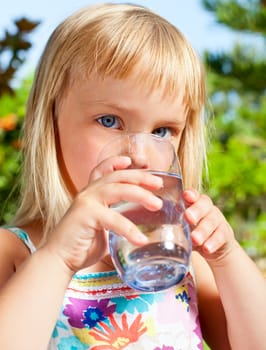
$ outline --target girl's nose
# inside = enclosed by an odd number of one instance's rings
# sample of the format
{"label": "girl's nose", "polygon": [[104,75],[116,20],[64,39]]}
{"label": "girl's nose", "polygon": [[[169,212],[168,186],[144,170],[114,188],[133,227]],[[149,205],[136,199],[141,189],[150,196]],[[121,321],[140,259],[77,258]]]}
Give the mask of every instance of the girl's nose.
{"label": "girl's nose", "polygon": [[127,148],[128,152],[127,152],[129,157],[131,158],[132,163],[130,168],[137,169],[146,169],[150,168],[151,164],[150,165],[151,159],[151,151],[152,153],[151,145],[148,144],[146,138],[145,140],[145,135],[139,134],[133,134],[128,136],[128,144]]}
{"label": "girl's nose", "polygon": [[135,169],[147,169],[149,168],[149,164],[148,163],[147,158],[143,157],[143,156],[136,153],[135,154],[131,154],[129,155],[131,159],[132,162],[130,168]]}

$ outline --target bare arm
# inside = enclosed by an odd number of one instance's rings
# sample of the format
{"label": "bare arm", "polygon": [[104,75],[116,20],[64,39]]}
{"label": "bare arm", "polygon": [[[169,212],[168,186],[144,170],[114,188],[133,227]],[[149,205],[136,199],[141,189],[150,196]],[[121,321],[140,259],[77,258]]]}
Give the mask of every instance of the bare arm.
{"label": "bare arm", "polygon": [[235,248],[227,255],[222,259],[215,262],[211,261],[210,263],[222,301],[226,316],[228,327],[228,334],[232,345],[232,349],[254,349],[261,350],[265,349],[266,339],[266,282],[263,276],[252,261],[237,243]]}
{"label": "bare arm", "polygon": [[[214,206],[210,198],[195,191],[185,191],[184,195],[188,206],[186,213],[187,219],[193,228],[191,235],[194,247],[208,263],[213,274],[214,278],[206,278],[207,275],[206,268],[197,269],[197,276],[199,280],[200,289],[199,293],[200,309],[201,313],[204,317],[203,323],[208,334],[210,333],[208,329],[207,323],[214,322],[218,331],[220,326],[222,332],[227,328],[227,336],[233,350],[245,350],[254,349],[261,350],[265,349],[266,339],[266,282],[262,274],[238,243],[235,238],[232,229],[218,208]],[[218,295],[224,312],[225,320],[220,323],[215,322],[219,308],[219,304]],[[217,341],[213,349],[220,349]],[[219,313],[221,321],[223,318],[222,313]],[[217,290],[215,293],[214,280],[216,285]],[[208,303],[208,297],[213,303]]]}
{"label": "bare arm", "polygon": [[[18,271],[14,274],[2,288],[0,292],[0,307],[1,311],[0,316],[0,349],[11,350],[21,349],[22,350],[37,350],[47,349],[48,343],[57,319],[60,307],[62,303],[64,293],[71,276],[58,258],[46,249],[41,249],[28,258],[22,265]],[[1,264],[1,271],[5,267]],[[44,318],[44,321],[40,323]]]}
{"label": "bare arm", "polygon": [[196,284],[198,293],[198,304],[200,321],[203,338],[212,350],[231,350],[231,348],[227,333],[227,324],[225,314],[219,293],[215,281],[212,271],[207,263],[197,252],[193,252],[192,255],[193,266],[196,277]]}

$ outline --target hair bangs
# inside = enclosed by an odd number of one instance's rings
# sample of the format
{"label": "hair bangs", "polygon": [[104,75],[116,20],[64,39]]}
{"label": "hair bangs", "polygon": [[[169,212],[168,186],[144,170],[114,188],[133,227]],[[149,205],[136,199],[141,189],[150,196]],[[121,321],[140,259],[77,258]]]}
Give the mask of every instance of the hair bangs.
{"label": "hair bangs", "polygon": [[77,69],[83,75],[90,74],[95,72],[104,78],[108,76],[117,79],[132,79],[139,86],[144,87],[149,91],[162,90],[162,97],[173,99],[181,94],[188,105],[188,109],[199,110],[205,102],[205,87],[201,85],[204,80],[201,64],[197,56],[184,37],[177,29],[160,17],[143,8],[128,10],[116,17],[106,14],[101,18],[96,20],[87,27],[83,35],[83,43],[79,33],[79,40],[76,44],[75,54],[76,62],[71,68],[74,72],[70,75],[74,77]]}

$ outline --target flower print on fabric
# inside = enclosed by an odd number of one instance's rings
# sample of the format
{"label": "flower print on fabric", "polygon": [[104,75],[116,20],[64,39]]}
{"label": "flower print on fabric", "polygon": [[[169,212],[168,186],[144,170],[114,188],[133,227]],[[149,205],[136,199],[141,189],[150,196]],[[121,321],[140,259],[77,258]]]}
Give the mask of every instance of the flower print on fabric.
{"label": "flower print on fabric", "polygon": [[183,305],[187,312],[189,313],[191,306],[194,310],[196,306],[196,310],[197,308],[197,303],[196,296],[194,290],[195,288],[193,278],[191,274],[192,273],[188,273],[183,283],[177,286],[176,291],[176,299],[180,301]]}
{"label": "flower print on fabric", "polygon": [[181,302],[185,308],[188,313],[189,311],[190,304],[190,299],[187,286],[185,285],[181,285],[183,286],[178,287],[176,295],[176,299],[181,301]]}
{"label": "flower print on fabric", "polygon": [[[62,308],[49,343],[48,350],[171,350],[203,350],[203,344],[198,315],[196,291],[194,284],[193,269],[180,284],[159,293],[140,293],[125,286],[113,271],[107,273],[79,274],[73,278],[66,292]],[[30,242],[25,233],[17,229],[16,234],[24,241]]]}
{"label": "flower print on fabric", "polygon": [[58,336],[60,332],[60,328],[66,330],[68,329],[68,326],[64,324],[61,320],[58,320],[55,327],[53,332],[52,334],[52,338],[54,338],[58,337]]}
{"label": "flower print on fabric", "polygon": [[102,330],[96,329],[90,331],[90,335],[93,336],[96,341],[99,341],[99,345],[96,345],[91,348],[93,350],[120,350],[126,348],[130,343],[134,343],[138,341],[139,337],[146,332],[146,328],[142,320],[142,315],[139,314],[129,326],[127,319],[127,315],[123,313],[121,320],[121,326],[119,326],[112,314],[109,318],[111,323],[111,327],[107,326],[103,321],[98,324],[102,327]]}
{"label": "flower print on fabric", "polygon": [[70,337],[62,338],[60,341],[58,345],[58,350],[86,350],[88,349],[87,345],[83,344],[79,341],[79,339],[74,336],[68,336]]}
{"label": "flower print on fabric", "polygon": [[111,314],[115,311],[116,306],[112,305],[108,306],[109,300],[111,299],[101,299],[100,301],[94,300],[86,300],[71,298],[70,296],[69,300],[71,304],[67,304],[64,309],[63,314],[68,317],[69,323],[72,327],[78,328],[82,328],[86,327],[88,328],[92,328],[97,325],[97,323],[106,319]]}
{"label": "flower print on fabric", "polygon": [[[72,284],[64,304],[61,317],[62,324],[58,323],[52,339],[55,346],[48,349],[53,350],[85,350],[138,350],[142,349],[149,350],[203,350],[198,319],[197,301],[192,274],[188,274],[182,282],[183,283],[158,293],[139,293],[133,290],[119,291],[116,284],[113,292],[108,288],[103,291],[101,283],[100,296],[96,295],[95,290],[88,292],[88,286],[80,283]],[[105,283],[107,276],[103,276]],[[68,325],[68,331],[64,328]]]}
{"label": "flower print on fabric", "polygon": [[[202,335],[201,330],[198,313],[198,307],[196,295],[193,291],[194,291],[194,287],[193,280],[191,277],[190,281],[187,286],[188,286],[188,293],[190,297],[190,302],[189,300],[190,307],[190,311],[192,316],[194,316],[195,325],[194,332],[198,337],[200,339],[202,339]],[[201,350],[203,350],[203,344],[201,341],[198,345],[198,349]]]}
{"label": "flower print on fabric", "polygon": [[151,294],[147,293],[145,294],[140,294],[128,296],[123,296],[115,298],[112,298],[112,303],[113,301],[116,305],[116,312],[118,313],[122,313],[126,311],[131,314],[134,314],[136,311],[140,313],[147,312],[152,305],[152,304],[160,302],[163,298],[163,293],[157,293]]}
{"label": "flower print on fabric", "polygon": [[[190,313],[191,316],[190,321],[190,326],[193,330],[193,333],[197,334],[198,339],[202,339],[201,329],[200,326],[198,314],[198,309],[196,295],[194,291],[195,287],[194,288],[194,283],[192,275],[188,272],[186,283],[179,286],[176,290],[176,299],[180,301],[186,310],[186,311]],[[199,350],[203,350],[203,346],[202,342],[198,342],[197,346]]]}

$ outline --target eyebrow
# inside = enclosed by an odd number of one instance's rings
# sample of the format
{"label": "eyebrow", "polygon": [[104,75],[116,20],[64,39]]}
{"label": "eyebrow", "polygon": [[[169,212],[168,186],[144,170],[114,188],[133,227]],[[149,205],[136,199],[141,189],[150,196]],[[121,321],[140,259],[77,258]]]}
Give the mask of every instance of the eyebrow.
{"label": "eyebrow", "polygon": [[[184,114],[182,120],[178,120],[178,115],[168,116],[163,119],[163,117],[157,119],[156,124],[165,124],[171,126],[175,126],[181,128],[185,126],[187,119],[189,107],[187,104],[184,109]],[[113,108],[119,110],[127,112],[134,112],[134,109],[130,108],[126,108],[128,107],[119,103],[113,103],[112,101],[108,101],[101,99],[94,99],[92,100],[87,100],[83,103],[86,105],[95,104],[101,104],[107,107]]]}
{"label": "eyebrow", "polygon": [[127,111],[130,111],[130,109],[125,106],[122,105],[118,103],[115,103],[108,101],[100,99],[96,99],[92,100],[86,100],[84,104],[88,105],[95,104],[100,104],[104,105],[108,107],[110,107]]}

